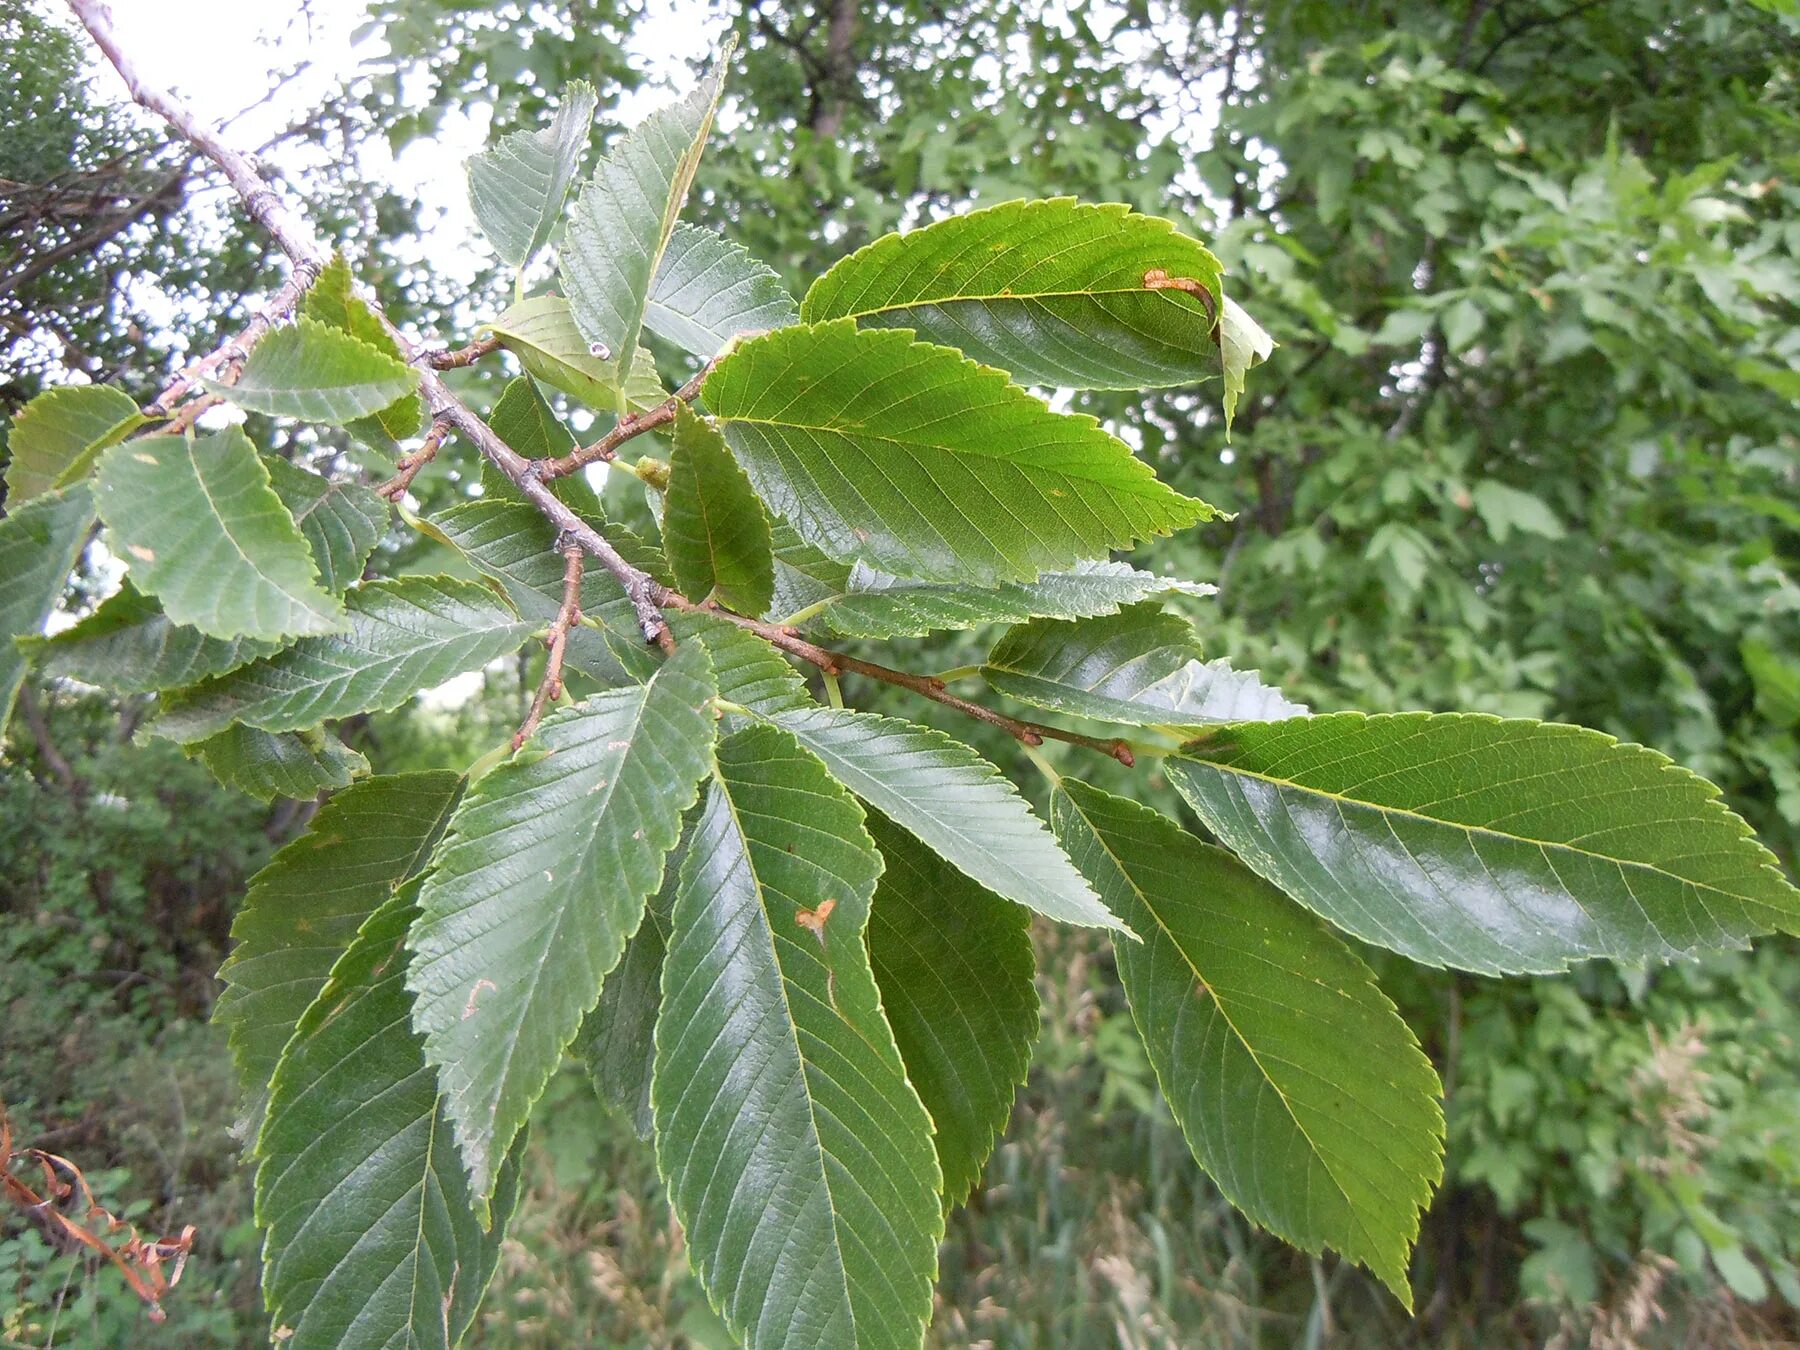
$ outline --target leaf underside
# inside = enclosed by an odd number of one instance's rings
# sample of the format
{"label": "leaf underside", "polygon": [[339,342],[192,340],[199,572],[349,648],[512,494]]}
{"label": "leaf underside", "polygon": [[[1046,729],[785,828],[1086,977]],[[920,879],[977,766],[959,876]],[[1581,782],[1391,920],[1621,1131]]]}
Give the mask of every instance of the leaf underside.
{"label": "leaf underside", "polygon": [[204,739],[237,722],[270,731],[302,730],[326,719],[397,708],[418,692],[517,650],[535,628],[487,585],[440,576],[411,575],[360,584],[347,592],[348,622],[343,633],[301,639],[288,648],[165,697],[163,713],[150,727],[157,734],[183,742]]}
{"label": "leaf underside", "polygon": [[126,436],[146,421],[130,396],[108,385],[60,385],[36,395],[14,416],[6,444],[8,460],[5,470],[7,511],[15,511],[27,501],[86,477],[97,455]]}
{"label": "leaf underside", "polygon": [[736,464],[716,429],[684,408],[678,413],[662,525],[665,550],[679,588],[691,598],[702,601],[711,598],[739,614],[760,615],[773,599],[774,567],[770,531],[765,514],[741,468]]}
{"label": "leaf underside", "polygon": [[267,802],[278,796],[309,801],[321,792],[336,791],[369,774],[372,768],[364,755],[346,746],[336,735],[322,729],[285,732],[271,732],[236,724],[212,736],[184,747],[184,752],[201,760],[221,784]]}
{"label": "leaf underside", "polygon": [[552,123],[540,130],[509,133],[491,148],[470,158],[467,165],[469,196],[478,223],[504,262],[520,269],[547,242],[557,220],[586,145],[598,96],[586,81],[574,81],[567,88]]}
{"label": "leaf underside", "polygon": [[65,586],[86,541],[94,513],[87,486],[77,485],[38,496],[0,517],[0,732],[5,729],[26,673],[28,658],[13,639],[39,637]]}
{"label": "leaf underside", "polygon": [[377,413],[418,390],[419,372],[401,359],[341,329],[303,315],[258,341],[235,384],[205,379],[206,387],[248,411],[333,425],[345,425]]}
{"label": "leaf underside", "polygon": [[982,676],[996,691],[1038,707],[1125,725],[1196,729],[1215,722],[1273,720],[1306,715],[1307,709],[1262,683],[1256,672],[1235,670],[1222,660],[1202,663],[1191,624],[1152,605],[1141,605],[1104,617],[1078,621],[1038,620],[1008,631],[982,667]]}
{"label": "leaf underside", "polygon": [[717,355],[731,339],[741,334],[777,329],[797,321],[797,308],[773,270],[753,259],[746,251],[710,230],[677,222],[655,277],[644,318],[645,326],[654,334],[705,360]]}

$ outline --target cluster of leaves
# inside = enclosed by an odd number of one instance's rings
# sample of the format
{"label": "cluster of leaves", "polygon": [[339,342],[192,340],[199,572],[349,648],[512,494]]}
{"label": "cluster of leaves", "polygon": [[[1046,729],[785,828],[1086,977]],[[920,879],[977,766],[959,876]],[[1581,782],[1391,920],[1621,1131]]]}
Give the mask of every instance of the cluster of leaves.
{"label": "cluster of leaves", "polygon": [[[795,305],[771,272],[721,236],[679,222],[720,95],[724,67],[610,148],[566,210],[594,100],[577,88],[543,131],[514,133],[470,166],[477,218],[519,277],[560,226],[559,293],[525,296],[491,326],[527,372],[493,406],[494,431],[534,467],[418,524],[479,575],[359,579],[389,515],[378,495],[263,454],[236,428],[195,439],[144,434],[132,401],[96,385],[46,394],[14,423],[0,554],[6,704],[34,661],[48,674],[159,697],[150,732],[192,747],[223,778],[267,795],[342,790],[250,886],[219,1010],[248,1088],[270,1311],[296,1343],[454,1342],[471,1323],[514,1201],[527,1118],[568,1049],[651,1137],[701,1283],[745,1344],[918,1344],[929,1316],[938,1241],[1004,1126],[1037,1022],[1025,911],[1107,930],[1148,1060],[1194,1154],[1245,1214],[1308,1251],[1330,1246],[1368,1267],[1409,1305],[1408,1252],[1442,1165],[1438,1078],[1345,933],[1427,964],[1490,973],[1554,971],[1589,958],[1668,960],[1800,927],[1800,897],[1709,784],[1653,753],[1577,727],[1465,714],[1311,715],[1249,672],[1207,659],[1168,597],[1200,589],[1115,562],[1110,552],[1214,517],[1213,507],[1169,488],[1091,416],[1055,412],[1024,385],[1141,390],[1224,376],[1226,414],[1268,339],[1223,293],[1213,255],[1159,219],[1062,198],[1003,205],[874,242],[835,265]],[[598,687],[473,772],[370,776],[326,728],[508,655],[570,616],[563,536],[524,498],[572,444],[540,382],[618,420],[669,407],[670,462],[623,463],[656,492],[660,545],[605,520],[577,486],[561,500],[666,590],[672,654],[646,647],[619,569],[582,576],[565,659]],[[837,672],[837,658],[795,635],[885,637],[1009,623],[978,672],[1002,696],[1111,730],[1118,759],[1151,757],[1218,845],[1152,809],[1052,771],[1048,827],[993,765],[942,732],[813,700],[783,651]],[[421,432],[419,379],[338,261],[220,393],[250,412],[345,427],[380,452]],[[130,587],[54,638],[37,638],[98,515]],[[706,364],[670,403],[642,346],[646,333]]]}

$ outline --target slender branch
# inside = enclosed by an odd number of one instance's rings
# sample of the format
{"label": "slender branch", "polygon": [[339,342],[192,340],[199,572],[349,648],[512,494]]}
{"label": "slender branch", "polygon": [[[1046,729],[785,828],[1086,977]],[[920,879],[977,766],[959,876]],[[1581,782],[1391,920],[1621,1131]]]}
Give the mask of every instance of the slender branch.
{"label": "slender branch", "polygon": [[585,555],[581,546],[571,541],[561,547],[565,562],[562,600],[546,639],[548,654],[545,671],[527,715],[511,742],[516,752],[538,727],[548,704],[563,695],[562,670],[569,631],[582,618],[579,603]]}
{"label": "slender branch", "polygon": [[472,341],[460,349],[452,350],[437,350],[422,352],[418,358],[438,370],[461,368],[468,366],[499,349],[501,343],[499,337],[489,337]]}
{"label": "slender branch", "polygon": [[[250,158],[227,145],[176,96],[146,83],[118,43],[109,6],[102,0],[67,0],[74,14],[122,77],[135,102],[158,115],[222,170],[251,217],[272,237],[291,262],[293,273],[282,293],[297,296],[316,280],[330,259],[310,224],[291,211]],[[631,565],[597,532],[550,492],[529,461],[508,447],[479,416],[456,398],[429,363],[420,369],[420,389],[431,415],[447,421],[520,489],[521,493],[554,525],[602,563],[630,597],[645,639],[670,649],[672,642],[658,603],[661,587],[647,574]],[[376,296],[363,296],[408,360],[416,358],[416,345],[391,323]]]}
{"label": "slender branch", "polygon": [[[947,692],[941,679],[896,670],[820,647],[788,628],[701,605],[668,588],[624,559],[601,534],[552,493],[546,481],[615,454],[617,443],[673,420],[680,405],[695,398],[712,362],[665,402],[632,418],[595,444],[555,460],[531,461],[518,454],[446,386],[431,355],[425,356],[387,317],[376,296],[363,297],[400,347],[403,357],[419,366],[421,393],[435,423],[453,428],[514,484],[522,494],[558,531],[558,546],[566,558],[578,550],[596,558],[619,583],[631,603],[644,639],[672,652],[674,645],[662,609],[708,612],[748,630],[780,649],[834,676],[847,671],[903,688],[1007,732],[1027,747],[1053,739],[1095,750],[1129,766],[1136,763],[1130,746],[1123,740],[1097,738],[1015,718]],[[249,158],[227,146],[174,95],[146,84],[118,45],[105,0],[68,0],[70,7],[123,78],[135,101],[162,117],[224,171],[251,216],[269,233],[293,264],[293,275],[276,298],[289,308],[325,268],[329,256],[309,224],[291,212]],[[565,597],[558,623],[570,605],[567,577],[578,574],[571,563],[565,574]],[[528,715],[520,740],[536,725]],[[845,0],[833,12],[855,11]],[[272,302],[266,314],[285,312]],[[560,659],[552,647],[560,680]]]}
{"label": "slender branch", "polygon": [[656,406],[638,413],[629,413],[621,417],[612,429],[591,445],[576,448],[565,456],[534,462],[538,477],[547,480],[569,475],[595,462],[607,462],[615,459],[618,447],[633,438],[672,422],[683,404],[691,404],[698,395],[702,384],[720,358],[714,357],[672,396]]}
{"label": "slender branch", "polygon": [[749,618],[711,606],[702,605],[663,589],[663,603],[672,608],[710,614],[750,631],[785,652],[819,668],[831,678],[849,672],[905,689],[1003,730],[1026,746],[1039,746],[1048,738],[1094,750],[1130,767],[1136,763],[1131,746],[1122,739],[1097,738],[1043,724],[1022,720],[948,692],[942,678],[897,670],[828,649],[804,639],[791,628]]}
{"label": "slender branch", "polygon": [[424,441],[418,449],[401,457],[397,464],[397,472],[392,478],[376,489],[378,494],[389,501],[398,501],[404,496],[421,470],[435,459],[445,439],[450,435],[452,428],[448,420],[441,417],[433,420]]}

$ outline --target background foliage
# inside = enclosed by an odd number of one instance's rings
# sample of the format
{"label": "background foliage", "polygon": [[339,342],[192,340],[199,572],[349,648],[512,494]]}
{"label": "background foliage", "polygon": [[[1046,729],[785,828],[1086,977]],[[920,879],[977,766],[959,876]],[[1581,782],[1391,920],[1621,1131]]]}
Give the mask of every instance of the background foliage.
{"label": "background foliage", "polygon": [[[1800,838],[1800,461],[1791,409],[1800,393],[1799,13],[1776,0],[1697,7],[1676,1],[1057,5],[990,0],[836,4],[719,6],[710,16],[744,44],[720,137],[697,186],[698,213],[796,281],[891,228],[1015,196],[1072,193],[1185,219],[1228,263],[1229,283],[1281,342],[1226,443],[1208,392],[1076,397],[1141,448],[1169,482],[1239,515],[1159,546],[1171,570],[1218,581],[1220,597],[1191,606],[1209,645],[1317,708],[1468,708],[1579,721],[1662,749],[1716,781],[1791,867]],[[1359,1273],[1312,1265],[1247,1229],[1185,1157],[1097,942],[1040,931],[1044,1029],[1032,1082],[971,1209],[952,1220],[935,1334],[946,1344],[1145,1345],[1322,1337],[1569,1335],[1703,1342],[1792,1326],[1800,1201],[1800,980],[1791,943],[1654,974],[1598,968],[1518,985],[1381,968],[1449,1086],[1449,1180],[1419,1246],[1422,1322],[1410,1330]],[[228,1132],[230,1085],[205,1018],[230,916],[221,906],[308,808],[233,797],[167,748],[129,750],[135,711],[65,690],[21,718],[0,768],[0,1091],[21,1130],[96,1163],[122,1209],[201,1226],[206,1247],[171,1304],[168,1343],[239,1343],[256,1332],[254,1238]],[[170,367],[217,337],[134,314],[125,275],[148,272],[218,326],[269,277],[259,241],[193,195],[200,170],[86,95],[80,46],[28,11],[0,20],[0,114],[32,132],[0,144],[0,412],[75,371],[149,392],[162,372],[121,334],[133,319]],[[528,1198],[480,1326],[489,1344],[552,1344],[570,1320],[625,1341],[716,1338],[645,1153],[569,1078],[527,1167]],[[488,3],[375,4],[370,19],[391,49],[291,134],[343,152],[376,134],[403,148],[454,109],[491,108],[496,131],[535,124],[569,78],[596,85],[598,138],[616,133],[618,102],[646,78],[629,57],[638,6]],[[26,1344],[142,1335],[127,1300],[7,1231],[0,1253],[0,1333]],[[452,328],[465,307],[404,267],[417,211],[355,175],[298,184],[403,319]],[[516,719],[530,679],[491,671],[482,695],[449,713],[420,706],[360,721],[350,737],[380,771],[465,764]],[[390,539],[383,570],[436,570],[429,544]],[[944,669],[973,657],[940,640],[919,660]],[[288,454],[339,454],[310,434]]]}

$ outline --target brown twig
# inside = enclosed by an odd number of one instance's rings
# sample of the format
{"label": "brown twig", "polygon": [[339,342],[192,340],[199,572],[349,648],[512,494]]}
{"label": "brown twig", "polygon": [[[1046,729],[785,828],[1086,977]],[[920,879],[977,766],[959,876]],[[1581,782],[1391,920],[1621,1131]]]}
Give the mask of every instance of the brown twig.
{"label": "brown twig", "polygon": [[[248,213],[288,256],[294,272],[278,298],[303,293],[326,267],[330,257],[309,223],[290,210],[249,157],[231,148],[179,98],[146,82],[118,43],[110,10],[104,0],[67,0],[73,12],[124,81],[134,101],[159,116],[223,171]],[[644,640],[669,648],[673,645],[656,597],[661,588],[650,576],[626,561],[609,542],[552,493],[528,461],[505,444],[480,417],[454,396],[435,369],[426,363],[420,367],[420,391],[432,416],[446,420],[476,447],[551,523],[600,561],[618,581],[632,602]],[[376,296],[362,296],[409,361],[416,357],[416,345],[391,323]]]}
{"label": "brown twig", "polygon": [[562,669],[569,631],[582,618],[579,604],[585,554],[580,546],[571,541],[560,544],[565,563],[562,602],[546,637],[548,652],[545,671],[527,715],[512,740],[512,749],[518,750],[537,728],[549,703],[563,695]]}
{"label": "brown twig", "polygon": [[[532,461],[518,454],[445,386],[431,358],[420,359],[416,346],[389,321],[376,296],[363,296],[407,358],[420,366],[420,390],[436,424],[446,424],[471,442],[558,531],[559,548],[566,554],[576,548],[599,560],[626,592],[644,639],[672,652],[674,644],[662,609],[699,610],[704,607],[663,585],[625,560],[603,536],[551,492],[547,481],[611,456],[622,441],[672,421],[681,405],[694,399],[712,361],[664,403],[626,420],[595,444],[555,459]],[[294,274],[277,298],[302,292],[324,269],[329,257],[308,223],[291,212],[249,159],[226,145],[171,93],[146,85],[118,45],[105,0],[67,0],[76,15],[123,78],[135,101],[164,119],[223,170],[251,216],[268,232],[292,262]],[[790,629],[706,606],[706,610],[758,635],[779,649],[833,674],[847,671],[901,687],[1001,729],[1030,747],[1051,738],[1095,750],[1129,766],[1135,763],[1129,744],[1017,719],[949,693],[941,680],[892,669],[819,647]],[[1146,285],[1170,284],[1185,290],[1198,283],[1147,274]],[[528,717],[520,739],[535,725]]]}
{"label": "brown twig", "polygon": [[548,480],[568,475],[596,462],[615,460],[618,446],[633,438],[674,421],[680,406],[692,403],[699,393],[702,384],[717,362],[716,356],[669,398],[650,409],[621,416],[615,426],[594,443],[576,449],[561,457],[533,462],[540,479]]}
{"label": "brown twig", "polygon": [[849,672],[908,690],[1005,731],[1024,744],[1038,747],[1048,738],[1094,750],[1131,767],[1136,763],[1130,744],[1120,739],[1099,738],[1013,717],[949,692],[941,679],[893,669],[823,647],[809,641],[790,628],[745,617],[716,607],[700,605],[664,589],[663,602],[673,608],[710,614],[750,631],[778,648],[834,676]]}
{"label": "brown twig", "polygon": [[497,335],[486,338],[474,340],[460,349],[452,350],[435,350],[422,353],[420,359],[437,371],[466,367],[499,349],[501,343]]}
{"label": "brown twig", "polygon": [[433,420],[423,442],[419,448],[401,457],[397,463],[395,475],[376,489],[377,494],[390,501],[398,501],[405,495],[420,471],[435,459],[443,443],[452,430],[451,423],[442,416]]}

